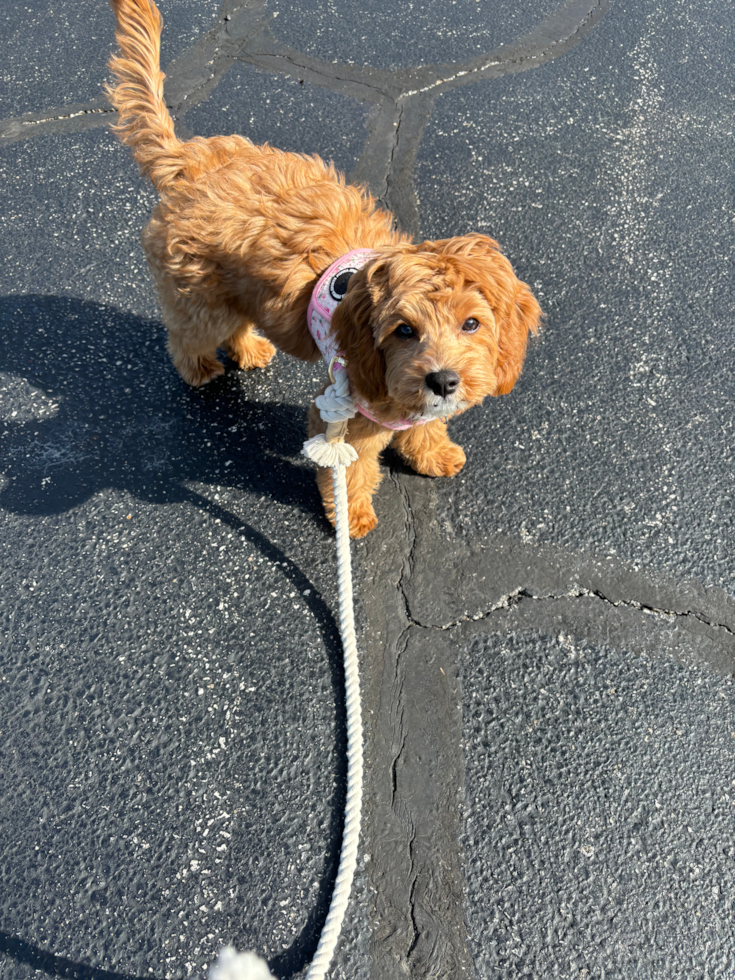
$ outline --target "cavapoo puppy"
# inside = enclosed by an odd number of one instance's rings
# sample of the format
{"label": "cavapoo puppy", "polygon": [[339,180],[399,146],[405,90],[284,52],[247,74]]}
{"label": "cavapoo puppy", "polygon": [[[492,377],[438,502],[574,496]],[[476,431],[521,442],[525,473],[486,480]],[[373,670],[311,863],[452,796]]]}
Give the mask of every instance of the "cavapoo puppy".
{"label": "cavapoo puppy", "polygon": [[[309,362],[338,351],[359,410],[349,424],[347,438],[360,456],[346,471],[351,537],[362,537],[378,523],[370,500],[380,480],[379,453],[391,443],[416,472],[433,476],[455,476],[466,462],[463,450],[448,437],[446,419],[491,396],[510,392],[521,371],[529,331],[536,332],[542,311],[528,287],[517,279],[495,241],[477,234],[418,244],[392,229],[392,220],[364,188],[346,185],[341,174],[317,157],[282,152],[238,136],[179,141],[163,98],[163,75],[158,64],[162,21],[152,0],[111,0],[118,24],[116,36],[120,50],[109,62],[116,81],[107,92],[120,117],[115,128],[161,196],[142,238],[157,286],[173,364],[190,385],[202,385],[224,372],[216,350],[222,347],[244,370],[267,365],[277,349]],[[321,469],[317,476],[328,518],[334,520],[331,473]],[[326,427],[313,407],[309,415],[309,435],[325,431]]]}

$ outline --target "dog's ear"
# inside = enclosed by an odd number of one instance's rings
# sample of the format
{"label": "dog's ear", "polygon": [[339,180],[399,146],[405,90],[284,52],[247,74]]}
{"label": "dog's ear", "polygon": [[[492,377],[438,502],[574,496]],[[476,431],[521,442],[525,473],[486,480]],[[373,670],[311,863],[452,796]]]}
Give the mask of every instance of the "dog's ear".
{"label": "dog's ear", "polygon": [[455,255],[466,280],[474,281],[493,310],[498,326],[498,354],[496,367],[497,385],[494,395],[503,395],[511,391],[520,375],[525,357],[528,333],[537,334],[542,314],[541,308],[527,285],[517,279],[510,264],[495,241],[485,235],[471,234],[444,242],[445,254]]}
{"label": "dog's ear", "polygon": [[541,317],[541,308],[526,284],[514,278],[516,286],[515,295],[507,306],[505,314],[499,325],[498,350],[498,359],[496,368],[497,384],[495,395],[503,395],[511,391],[520,375],[525,357],[528,333],[537,333]]}
{"label": "dog's ear", "polygon": [[377,307],[386,300],[388,293],[388,264],[379,260],[370,263],[350,279],[346,295],[333,314],[333,327],[340,351],[345,354],[348,364],[348,373],[354,387],[373,405],[385,401],[389,398],[384,374],[386,369],[384,354],[377,346],[375,330],[375,315]]}

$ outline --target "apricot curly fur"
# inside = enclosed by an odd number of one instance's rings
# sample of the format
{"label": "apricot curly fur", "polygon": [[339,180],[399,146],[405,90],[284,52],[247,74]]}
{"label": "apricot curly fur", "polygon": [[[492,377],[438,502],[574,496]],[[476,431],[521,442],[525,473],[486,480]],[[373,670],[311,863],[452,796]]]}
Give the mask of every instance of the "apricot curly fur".
{"label": "apricot curly fur", "polygon": [[[346,357],[352,392],[368,400],[377,420],[392,421],[414,414],[431,415],[436,421],[399,433],[359,416],[349,424],[349,437],[360,457],[347,471],[351,534],[357,538],[377,523],[371,500],[380,480],[379,454],[393,439],[404,458],[422,474],[454,475],[464,464],[464,452],[450,441],[442,417],[461,412],[489,396],[509,393],[521,372],[529,332],[537,332],[542,311],[528,287],[518,280],[496,242],[478,233],[416,244],[393,228],[393,219],[364,188],[346,184],[343,176],[317,156],[288,153],[236,136],[179,141],[164,98],[160,56],[161,17],[152,0],[110,0],[117,19],[118,52],[109,63],[116,80],[107,93],[119,116],[114,131],[132,150],[144,176],[150,179],[161,197],[141,238],[160,298],[171,360],[186,382],[201,386],[224,371],[216,350],[224,348],[243,369],[265,367],[277,349],[309,362],[320,357],[305,320],[311,293],[321,274],[339,257],[356,248],[372,249],[376,255],[350,280],[345,297],[333,316],[333,327]],[[430,376],[449,371],[459,378],[452,393],[433,391]],[[330,479],[320,473],[318,480],[328,518],[334,519]],[[324,428],[314,409],[308,417],[311,436]],[[395,329],[405,323],[412,334],[403,340]]]}

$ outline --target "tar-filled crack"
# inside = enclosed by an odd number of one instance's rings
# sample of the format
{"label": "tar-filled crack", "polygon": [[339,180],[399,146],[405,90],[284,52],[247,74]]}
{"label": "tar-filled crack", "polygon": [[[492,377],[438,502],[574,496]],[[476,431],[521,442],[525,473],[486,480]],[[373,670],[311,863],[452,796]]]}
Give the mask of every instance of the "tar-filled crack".
{"label": "tar-filled crack", "polygon": [[50,122],[54,122],[66,119],[75,118],[79,116],[91,114],[98,114],[115,112],[116,110],[111,107],[91,107],[89,108],[84,108],[74,112],[52,116],[47,116],[40,118],[22,121],[21,125],[39,125]]}
{"label": "tar-filled crack", "polygon": [[390,478],[399,491],[404,510],[404,519],[406,538],[409,543],[408,552],[402,562],[397,586],[402,599],[406,625],[397,638],[395,648],[395,662],[393,686],[394,690],[394,702],[397,707],[397,727],[400,734],[400,745],[391,762],[391,805],[395,803],[397,792],[397,770],[406,742],[406,734],[403,722],[403,693],[404,681],[401,671],[401,661],[407,647],[411,623],[407,596],[404,582],[411,574],[415,541],[415,534],[408,496],[396,476],[391,473]]}
{"label": "tar-filled crack", "polygon": [[[216,26],[180,55],[178,60],[190,65],[199,58],[199,68],[209,68],[208,77],[192,79],[190,88],[184,75],[178,75],[175,69],[169,74],[169,84],[176,81],[182,90],[171,110],[177,117],[184,116],[189,107],[206,100],[235,61],[253,64],[274,74],[284,74],[302,81],[305,74],[317,85],[385,107],[398,115],[387,162],[374,163],[375,173],[361,173],[361,178],[384,204],[391,184],[405,183],[406,190],[401,200],[393,202],[398,224],[418,234],[415,193],[412,186],[413,151],[397,155],[400,124],[404,117],[404,102],[410,101],[412,116],[417,112],[428,114],[430,109],[410,97],[433,91],[437,93],[483,78],[493,68],[494,74],[535,67],[569,47],[609,4],[610,0],[597,0],[571,31],[567,30],[561,38],[544,34],[544,25],[575,4],[575,0],[567,0],[534,30],[504,51],[490,52],[482,58],[456,63],[449,72],[437,77],[438,65],[390,71],[323,61],[292,50],[270,35],[269,24],[274,17],[265,15],[264,3],[255,1],[223,9]],[[36,118],[10,118],[0,121],[0,140],[11,141],[29,137],[44,131],[44,124],[55,124],[57,131],[66,132],[66,123],[81,115],[103,117],[116,110],[91,104],[87,107],[68,106]],[[252,18],[246,31],[235,27],[235,15],[249,7]],[[373,138],[383,139],[379,127],[369,131],[362,157],[368,157]],[[419,145],[423,125],[417,125],[407,141],[407,150]],[[267,35],[273,46],[270,50],[255,51],[254,40]],[[549,42],[534,51],[540,37]],[[403,169],[400,174],[393,173],[396,165]],[[90,118],[87,127],[96,125]]]}
{"label": "tar-filled crack", "polygon": [[[227,14],[220,18],[219,30],[212,29],[183,54],[188,55],[198,50],[202,52],[203,58],[202,67],[209,68],[209,74],[204,80],[185,88],[175,106],[168,106],[176,115],[186,102],[188,107],[197,104],[196,94],[205,90],[216,79],[213,90],[227,71],[238,57],[242,49],[267,28],[267,19],[260,17],[244,35],[233,34],[230,29],[232,18],[243,6],[234,8]],[[168,76],[169,85],[172,81],[186,84],[186,78],[173,71]],[[214,46],[210,49],[212,41]]]}
{"label": "tar-filled crack", "polygon": [[[398,778],[397,774],[398,764],[404,750],[406,741],[405,730],[403,724],[403,712],[401,711],[398,723],[398,727],[402,734],[400,746],[391,763],[390,771],[391,773],[391,807],[395,804],[398,788]],[[402,683],[397,692],[397,697],[400,698],[402,691]]]}
{"label": "tar-filled crack", "polygon": [[[425,93],[434,89],[438,89],[460,79],[468,79],[474,75],[480,76],[489,69],[509,65],[518,66],[528,62],[530,67],[534,67],[533,62],[540,63],[546,60],[555,48],[566,44],[579,35],[594,17],[597,12],[602,12],[608,4],[608,0],[598,0],[577,25],[575,29],[561,38],[549,38],[549,44],[535,53],[524,53],[517,57],[505,57],[499,56],[483,62],[475,67],[457,70],[451,74],[434,80],[426,86],[404,92],[403,97]],[[520,43],[509,47],[510,51],[520,46]],[[542,36],[540,27],[536,33]]]}
{"label": "tar-filled crack", "polygon": [[402,599],[406,619],[408,626],[402,631],[400,639],[405,636],[412,622],[408,598],[405,586],[405,582],[410,579],[413,567],[416,539],[414,523],[407,491],[397,476],[391,472],[390,479],[398,491],[403,506],[406,537],[408,544],[408,551],[403,561],[397,585]]}
{"label": "tar-filled crack", "polygon": [[[403,100],[398,100],[395,105],[398,112],[397,120],[395,124],[389,159],[383,180],[383,184],[385,191],[386,205],[389,193],[394,160],[399,143],[401,126],[403,119],[405,106]],[[403,503],[410,518],[410,509],[406,496]]]}
{"label": "tar-filled crack", "polygon": [[303,81],[300,75],[307,74],[324,80],[325,83],[338,82],[347,85],[358,85],[375,93],[375,102],[388,96],[385,90],[371,80],[373,69],[357,70],[352,78],[342,74],[347,66],[337,63],[329,63],[302,55],[302,60],[297,60],[295,56],[303,53],[282,48],[276,41],[276,50],[264,50],[250,49],[238,55],[239,59],[247,63],[268,57],[273,72],[289,75]]}
{"label": "tar-filled crack", "polygon": [[412,626],[440,631],[450,630],[469,622],[482,622],[525,601],[549,602],[583,598],[594,598],[614,608],[626,608],[671,620],[690,617],[710,628],[722,630],[730,636],[735,637],[735,630],[726,624],[714,622],[692,610],[670,610],[653,606],[647,603],[632,599],[611,600],[599,590],[580,587],[565,592],[537,595],[521,587],[503,596],[484,612],[472,616],[465,615],[447,624],[439,625],[422,623],[410,614],[410,604],[406,598],[407,615]]}
{"label": "tar-filled crack", "polygon": [[415,866],[414,848],[416,836],[414,829],[408,843],[409,861],[411,880],[408,903],[409,907],[409,912],[413,934],[412,938],[407,951],[406,960],[410,959],[418,943],[421,934],[418,925],[416,917],[416,911],[415,894],[418,878],[418,871]]}

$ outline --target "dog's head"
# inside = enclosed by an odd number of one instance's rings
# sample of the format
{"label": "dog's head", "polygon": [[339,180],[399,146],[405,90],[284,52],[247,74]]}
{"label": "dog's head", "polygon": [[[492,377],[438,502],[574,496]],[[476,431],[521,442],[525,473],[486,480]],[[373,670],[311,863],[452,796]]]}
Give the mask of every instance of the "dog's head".
{"label": "dog's head", "polygon": [[346,356],[351,383],[383,421],[415,415],[442,417],[454,414],[482,401],[485,396],[505,394],[512,389],[522,369],[528,333],[537,331],[542,310],[527,286],[516,278],[510,264],[494,241],[482,235],[470,235],[441,241],[386,247],[350,280],[344,299],[334,313],[333,325],[339,346]]}

